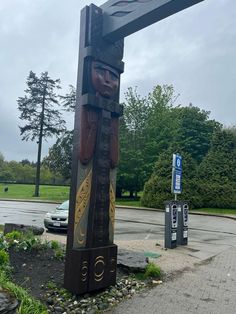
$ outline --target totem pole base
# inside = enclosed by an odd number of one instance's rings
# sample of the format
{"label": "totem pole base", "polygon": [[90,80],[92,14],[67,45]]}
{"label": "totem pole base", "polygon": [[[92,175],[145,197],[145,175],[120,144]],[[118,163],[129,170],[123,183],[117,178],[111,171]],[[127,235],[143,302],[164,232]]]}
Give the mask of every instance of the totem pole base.
{"label": "totem pole base", "polygon": [[79,249],[73,249],[68,252],[66,259],[65,275],[64,282],[64,287],[71,292],[75,294],[81,294],[105,288],[111,285],[115,285],[116,281],[117,250],[117,246],[114,244],[104,247],[91,248]]}

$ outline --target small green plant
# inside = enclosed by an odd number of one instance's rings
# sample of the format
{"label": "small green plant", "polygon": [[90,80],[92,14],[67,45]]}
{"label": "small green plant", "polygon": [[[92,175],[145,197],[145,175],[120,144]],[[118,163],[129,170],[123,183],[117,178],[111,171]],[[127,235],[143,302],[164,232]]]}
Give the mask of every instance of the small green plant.
{"label": "small green plant", "polygon": [[56,259],[62,260],[63,259],[65,255],[64,251],[60,248],[59,248],[56,250],[55,251],[54,255]]}
{"label": "small green plant", "polygon": [[2,233],[0,233],[0,249],[2,249],[7,250],[9,246],[9,245]]}
{"label": "small green plant", "polygon": [[57,289],[57,284],[56,286],[55,282],[51,281],[49,281],[46,285],[47,288],[51,290],[53,290]]}
{"label": "small green plant", "polygon": [[71,299],[73,295],[67,290],[63,288],[60,288],[58,291],[59,295],[65,299],[67,300]]}
{"label": "small green plant", "polygon": [[19,231],[15,230],[11,232],[6,234],[5,237],[6,239],[11,240],[19,240],[23,237],[23,233]]}
{"label": "small green plant", "polygon": [[4,266],[8,264],[9,262],[9,255],[5,250],[1,249],[0,252],[0,266]]}
{"label": "small green plant", "polygon": [[59,249],[60,247],[60,245],[58,241],[52,240],[50,243],[52,249],[55,250]]}
{"label": "small green plant", "polygon": [[[22,238],[15,244],[17,250],[28,250],[37,249],[35,250],[45,249],[49,246],[47,241],[42,241],[39,237],[35,236],[32,232],[28,232],[24,234],[23,234]],[[14,240],[15,242],[17,241],[15,240]]]}
{"label": "small green plant", "polygon": [[0,285],[3,289],[7,290],[13,294],[20,303],[20,305],[17,312],[19,314],[47,314],[48,312],[45,306],[38,301],[36,300],[32,297],[22,288],[13,283],[9,280],[9,276],[4,271],[0,271]]}
{"label": "small green plant", "polygon": [[150,262],[152,263],[147,264],[146,268],[145,269],[144,277],[147,278],[159,278],[157,279],[161,278],[161,270],[159,266],[154,263]]}

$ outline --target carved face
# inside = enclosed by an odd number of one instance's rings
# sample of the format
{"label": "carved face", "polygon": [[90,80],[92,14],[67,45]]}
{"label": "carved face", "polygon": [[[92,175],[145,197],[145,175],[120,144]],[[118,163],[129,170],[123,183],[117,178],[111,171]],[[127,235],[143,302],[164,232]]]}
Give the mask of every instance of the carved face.
{"label": "carved face", "polygon": [[119,85],[119,75],[117,71],[109,66],[108,66],[101,62],[97,62],[93,61],[92,64],[92,83],[95,90],[102,96],[106,98],[112,98],[116,93],[118,89]]}

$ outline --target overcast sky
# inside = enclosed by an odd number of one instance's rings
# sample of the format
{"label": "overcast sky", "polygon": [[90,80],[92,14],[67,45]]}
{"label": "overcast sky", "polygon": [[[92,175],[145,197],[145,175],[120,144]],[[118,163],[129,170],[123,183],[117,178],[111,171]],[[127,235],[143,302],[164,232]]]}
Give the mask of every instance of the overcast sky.
{"label": "overcast sky", "polygon": [[[137,86],[139,94],[143,96],[147,95],[156,84],[173,84],[176,94],[180,94],[177,102],[186,105],[190,103],[203,109],[211,111],[210,117],[228,126],[235,125],[236,121],[236,104],[235,100],[236,74],[236,0],[206,0],[155,24],[130,36],[125,39],[125,71],[121,79],[121,100],[124,99],[124,93],[129,86]],[[36,161],[37,147],[36,143],[21,141],[18,126],[20,122],[16,99],[24,94],[26,78],[31,70],[39,74],[44,71],[48,71],[51,78],[61,78],[64,93],[69,84],[76,84],[77,63],[79,43],[79,24],[80,10],[92,2],[84,0],[0,0],[0,151],[4,156],[6,160],[15,160],[19,161],[26,158],[32,161]],[[55,139],[43,144],[43,157],[48,153],[48,147],[55,143]],[[100,5],[106,0],[93,0],[93,4]],[[73,119],[70,115],[68,122],[71,128]]]}

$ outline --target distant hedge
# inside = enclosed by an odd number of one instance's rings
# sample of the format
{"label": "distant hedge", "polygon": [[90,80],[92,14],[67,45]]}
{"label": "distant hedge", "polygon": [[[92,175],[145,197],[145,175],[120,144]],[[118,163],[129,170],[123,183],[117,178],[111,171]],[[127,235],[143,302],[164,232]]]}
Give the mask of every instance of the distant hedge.
{"label": "distant hedge", "polygon": [[[231,182],[227,184],[214,183],[208,182],[202,182],[197,179],[193,180],[186,180],[183,184],[183,193],[177,197],[178,199],[187,200],[190,202],[190,208],[199,208],[203,207],[208,208],[227,208],[236,209],[236,184]],[[164,201],[174,199],[174,196],[171,192],[171,184],[170,179],[167,180],[154,175],[150,179],[145,185],[141,203],[143,206],[157,208],[164,208]]]}

